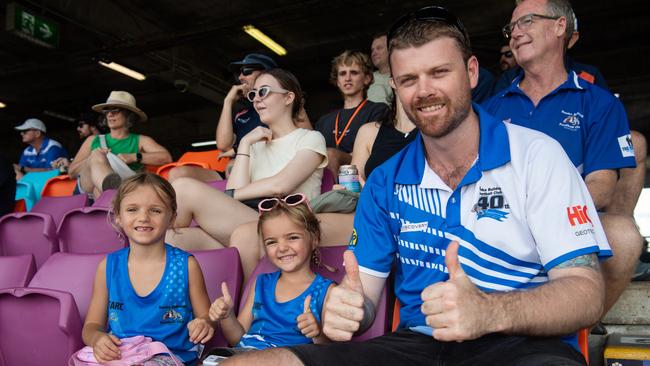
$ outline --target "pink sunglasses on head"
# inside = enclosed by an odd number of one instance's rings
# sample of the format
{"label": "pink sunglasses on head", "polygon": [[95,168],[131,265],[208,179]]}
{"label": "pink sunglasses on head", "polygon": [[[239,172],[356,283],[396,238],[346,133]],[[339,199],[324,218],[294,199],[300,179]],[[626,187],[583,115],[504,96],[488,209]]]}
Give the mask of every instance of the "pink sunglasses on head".
{"label": "pink sunglasses on head", "polygon": [[302,193],[293,193],[295,194],[290,194],[283,198],[268,198],[263,200],[259,202],[258,207],[258,211],[261,213],[270,211],[274,209],[282,202],[288,206],[295,206],[300,204],[305,203],[311,212],[311,208],[307,201],[307,197]]}

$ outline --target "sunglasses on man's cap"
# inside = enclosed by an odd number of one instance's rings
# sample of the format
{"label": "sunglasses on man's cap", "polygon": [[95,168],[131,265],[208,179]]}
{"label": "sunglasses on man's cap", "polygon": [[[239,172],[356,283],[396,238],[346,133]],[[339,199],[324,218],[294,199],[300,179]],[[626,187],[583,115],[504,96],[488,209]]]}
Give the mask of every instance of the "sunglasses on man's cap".
{"label": "sunglasses on man's cap", "polygon": [[467,43],[469,39],[466,29],[459,18],[445,8],[440,6],[427,6],[398,18],[391,27],[387,35],[387,42],[390,44],[391,39],[395,37],[396,33],[409,21],[414,19],[420,21],[437,21],[445,23],[457,29],[463,36],[463,37]]}

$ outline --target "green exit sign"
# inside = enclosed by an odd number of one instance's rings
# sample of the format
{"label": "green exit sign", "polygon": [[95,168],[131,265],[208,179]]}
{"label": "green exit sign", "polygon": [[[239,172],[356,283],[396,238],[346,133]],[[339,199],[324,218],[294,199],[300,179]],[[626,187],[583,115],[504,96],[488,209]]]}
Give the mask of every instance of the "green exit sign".
{"label": "green exit sign", "polygon": [[54,48],[58,47],[59,39],[59,24],[42,16],[38,15],[22,6],[15,3],[10,3],[7,5],[6,20],[6,30],[22,38],[39,45],[50,48]]}

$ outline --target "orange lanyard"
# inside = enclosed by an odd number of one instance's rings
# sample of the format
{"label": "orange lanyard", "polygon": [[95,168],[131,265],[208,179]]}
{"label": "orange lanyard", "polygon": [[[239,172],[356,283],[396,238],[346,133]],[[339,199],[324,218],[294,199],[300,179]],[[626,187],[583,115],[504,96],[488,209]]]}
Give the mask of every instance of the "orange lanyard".
{"label": "orange lanyard", "polygon": [[342,141],[352,122],[356,116],[366,103],[368,99],[365,99],[355,110],[349,119],[345,127],[339,136],[338,132],[339,118],[341,113],[340,109],[337,114],[335,122],[334,139],[335,137],[336,146],[338,147]]}

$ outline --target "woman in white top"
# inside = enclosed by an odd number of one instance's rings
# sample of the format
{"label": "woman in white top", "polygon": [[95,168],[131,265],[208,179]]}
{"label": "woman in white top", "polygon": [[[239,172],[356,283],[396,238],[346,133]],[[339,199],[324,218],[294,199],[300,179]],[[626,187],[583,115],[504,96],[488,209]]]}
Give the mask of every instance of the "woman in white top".
{"label": "woman in white top", "polygon": [[[285,196],[290,193],[303,192],[310,200],[319,194],[323,171],[327,164],[327,156],[325,140],[319,132],[296,127],[294,121],[303,103],[302,91],[294,75],[282,69],[264,71],[256,80],[253,88],[247,95],[252,102],[261,119],[269,128],[258,127],[245,136],[240,142],[235,163],[228,180],[226,192],[218,191],[197,180],[190,178],[180,178],[172,183],[177,193],[178,209],[175,230],[168,232],[167,241],[179,247],[189,250],[211,249],[230,245],[230,234],[238,225],[257,220],[256,202],[263,198]],[[259,258],[259,249],[256,242],[238,246],[245,272],[252,271]],[[200,227],[189,227],[193,219]]]}

